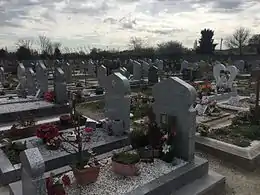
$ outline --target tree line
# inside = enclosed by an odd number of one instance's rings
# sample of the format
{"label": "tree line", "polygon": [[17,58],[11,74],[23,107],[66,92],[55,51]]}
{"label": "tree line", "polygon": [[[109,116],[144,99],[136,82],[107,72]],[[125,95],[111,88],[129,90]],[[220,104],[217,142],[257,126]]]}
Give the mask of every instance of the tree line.
{"label": "tree line", "polygon": [[[65,47],[61,53],[61,48],[62,44],[58,42],[54,42],[49,38],[45,36],[39,36],[36,42],[40,48],[38,51],[33,49],[33,40],[20,40],[16,43],[17,49],[15,52],[10,52],[6,49],[0,49],[0,59],[15,59],[20,60],[47,59],[90,59],[88,58],[97,59],[105,58],[110,59],[119,58],[128,59],[129,57],[134,58],[153,58],[157,57],[164,58],[171,58],[175,56],[180,56],[183,54],[199,54],[212,55],[216,54],[216,46],[219,44],[214,42],[214,31],[210,29],[202,29],[199,41],[195,41],[194,48],[190,49],[183,46],[181,42],[177,41],[169,41],[158,44],[157,47],[152,47],[146,46],[145,42],[140,38],[136,37],[132,37],[129,42],[129,49],[124,51],[112,50],[104,50],[96,48],[92,48],[89,52],[82,50],[76,51]],[[225,38],[224,43],[229,49],[227,54],[232,54],[236,53],[240,55],[248,53],[260,54],[260,34],[255,34],[251,35],[250,30],[241,26],[233,32],[233,34]],[[221,44],[220,48],[222,48],[222,41]]]}

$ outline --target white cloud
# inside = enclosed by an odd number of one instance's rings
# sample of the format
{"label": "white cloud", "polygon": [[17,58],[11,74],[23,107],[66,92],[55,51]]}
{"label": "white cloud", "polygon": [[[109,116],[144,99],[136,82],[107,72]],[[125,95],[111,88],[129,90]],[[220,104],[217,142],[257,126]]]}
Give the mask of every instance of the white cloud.
{"label": "white cloud", "polygon": [[139,37],[145,39],[149,45],[153,45],[163,41],[176,40],[180,41],[186,46],[193,47],[194,40],[200,38],[200,30],[207,28],[215,30],[215,37],[216,42],[232,33],[236,27],[243,26],[252,29],[253,33],[260,32],[260,27],[258,24],[260,20],[260,2],[251,0],[191,0],[177,0],[173,1],[167,0],[100,0],[93,1],[87,0],[21,0],[17,1],[11,0],[5,0],[0,2],[0,47],[6,46],[10,48],[14,47],[17,40],[21,38],[36,38],[43,34],[55,41],[60,41],[64,46],[73,48],[80,47],[120,48],[122,49],[128,46],[129,39],[133,36]]}

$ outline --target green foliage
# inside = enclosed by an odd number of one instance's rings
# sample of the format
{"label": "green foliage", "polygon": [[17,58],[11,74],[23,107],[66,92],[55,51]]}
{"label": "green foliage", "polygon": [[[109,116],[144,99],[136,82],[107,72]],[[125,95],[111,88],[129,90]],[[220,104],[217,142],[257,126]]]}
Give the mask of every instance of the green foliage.
{"label": "green foliage", "polygon": [[26,144],[26,142],[22,143],[23,142],[14,142],[12,143],[11,143],[7,145],[2,148],[5,153],[12,164],[16,164],[20,163],[20,152],[21,152],[27,149]]}
{"label": "green foliage", "polygon": [[104,109],[105,103],[104,101],[94,101],[96,102],[91,102],[81,103],[77,105],[77,107],[79,110],[82,109],[88,109],[92,111],[95,111]]}
{"label": "green foliage", "polygon": [[176,54],[182,54],[187,50],[182,44],[182,43],[175,41],[168,41],[170,42],[166,42],[164,43],[158,44],[158,47],[156,51],[157,53],[165,56],[168,56]]}
{"label": "green foliage", "polygon": [[147,146],[149,144],[148,135],[148,128],[146,124],[134,124],[133,126],[133,130],[131,131],[129,135],[131,142],[132,147],[135,148],[139,148]]}
{"label": "green foliage", "polygon": [[196,132],[200,133],[201,136],[206,136],[210,133],[209,129],[210,130],[209,126],[208,126],[204,124],[200,123],[201,124],[198,124],[196,128]]}
{"label": "green foliage", "polygon": [[214,31],[209,29],[205,29],[201,31],[201,37],[199,41],[199,46],[197,48],[197,53],[204,54],[212,54],[215,50],[215,48],[217,44],[212,43],[214,42],[213,35],[214,37]]}
{"label": "green foliage", "polygon": [[140,157],[137,153],[129,152],[119,152],[121,153],[114,154],[112,158],[113,161],[123,164],[135,164],[139,162],[140,161]]}

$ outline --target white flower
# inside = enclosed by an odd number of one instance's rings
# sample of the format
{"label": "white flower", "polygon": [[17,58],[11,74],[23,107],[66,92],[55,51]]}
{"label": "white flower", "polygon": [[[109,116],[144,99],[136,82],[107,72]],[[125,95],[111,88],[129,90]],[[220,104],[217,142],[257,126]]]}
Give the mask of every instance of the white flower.
{"label": "white flower", "polygon": [[169,152],[171,148],[171,146],[166,144],[164,144],[162,148],[162,152],[165,154]]}

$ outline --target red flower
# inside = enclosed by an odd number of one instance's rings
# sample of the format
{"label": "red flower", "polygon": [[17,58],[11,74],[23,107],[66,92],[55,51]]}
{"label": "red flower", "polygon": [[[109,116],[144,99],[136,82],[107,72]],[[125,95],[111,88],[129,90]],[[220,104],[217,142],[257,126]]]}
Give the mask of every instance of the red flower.
{"label": "red flower", "polygon": [[64,185],[64,186],[68,186],[72,184],[71,183],[70,179],[68,175],[63,175],[62,177],[62,181]]}
{"label": "red flower", "polygon": [[53,91],[49,91],[51,92],[46,92],[44,95],[44,100],[48,102],[53,102],[55,97],[55,95]]}
{"label": "red flower", "polygon": [[49,124],[44,124],[40,126],[36,131],[36,135],[38,138],[45,139],[47,141],[54,138],[55,137],[59,136],[59,130],[55,125]]}
{"label": "red flower", "polygon": [[86,133],[91,133],[93,130],[93,128],[89,127],[87,127],[84,129]]}

